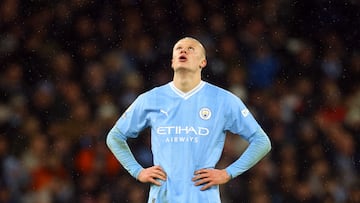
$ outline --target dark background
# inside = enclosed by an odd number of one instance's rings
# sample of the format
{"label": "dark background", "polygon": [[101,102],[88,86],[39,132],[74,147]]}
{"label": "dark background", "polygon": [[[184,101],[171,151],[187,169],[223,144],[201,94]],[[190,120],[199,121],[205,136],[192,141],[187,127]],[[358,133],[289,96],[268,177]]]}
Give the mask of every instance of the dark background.
{"label": "dark background", "polygon": [[[273,148],[270,154],[252,169],[221,187],[222,202],[252,202],[256,203],[279,202],[332,202],[341,203],[360,202],[359,176],[360,164],[360,84],[360,6],[357,0],[332,1],[316,0],[311,1],[259,0],[222,1],[218,0],[196,1],[77,0],[31,1],[3,0],[0,4],[0,157],[1,164],[0,189],[0,202],[55,203],[75,202],[86,203],[129,202],[146,202],[148,185],[137,182],[119,165],[105,145],[106,135],[117,119],[137,95],[153,87],[166,83],[172,79],[170,64],[172,47],[177,40],[185,36],[195,37],[203,43],[207,51],[208,65],[203,74],[205,80],[232,91],[244,101],[271,139]],[[223,168],[237,158],[247,144],[236,136],[229,135],[219,167]],[[149,149],[149,131],[144,131],[139,139],[129,141],[137,158],[145,167],[151,165],[151,153]]]}

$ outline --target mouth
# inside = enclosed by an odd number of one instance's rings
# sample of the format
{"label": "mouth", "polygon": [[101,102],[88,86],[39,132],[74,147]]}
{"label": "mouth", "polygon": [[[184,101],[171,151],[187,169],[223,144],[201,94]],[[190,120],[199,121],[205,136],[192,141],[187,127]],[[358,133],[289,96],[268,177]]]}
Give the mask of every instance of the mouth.
{"label": "mouth", "polygon": [[182,55],[179,57],[179,61],[182,62],[186,62],[187,61],[187,57],[184,55]]}

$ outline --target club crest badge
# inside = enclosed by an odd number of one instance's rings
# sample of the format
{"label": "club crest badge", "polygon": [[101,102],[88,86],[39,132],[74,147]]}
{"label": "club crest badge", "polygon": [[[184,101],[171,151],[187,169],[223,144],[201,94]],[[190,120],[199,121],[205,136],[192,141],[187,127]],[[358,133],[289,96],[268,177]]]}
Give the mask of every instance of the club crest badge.
{"label": "club crest badge", "polygon": [[211,112],[209,108],[201,108],[199,114],[201,119],[206,120],[210,119],[211,116]]}

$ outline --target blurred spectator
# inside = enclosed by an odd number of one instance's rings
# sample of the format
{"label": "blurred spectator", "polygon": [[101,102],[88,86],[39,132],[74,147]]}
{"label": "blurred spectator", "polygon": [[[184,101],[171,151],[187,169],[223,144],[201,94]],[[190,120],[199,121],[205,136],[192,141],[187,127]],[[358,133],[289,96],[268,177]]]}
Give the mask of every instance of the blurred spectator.
{"label": "blurred spectator", "polygon": [[[5,0],[0,2],[0,159],[1,163],[0,190],[0,202],[101,202],[145,202],[148,188],[129,178],[104,146],[104,137],[117,118],[140,93],[154,86],[166,83],[171,80],[171,68],[168,54],[175,39],[188,35],[199,38],[207,48],[208,66],[204,71],[204,78],[232,91],[246,102],[250,109],[269,134],[274,144],[272,153],[256,167],[220,189],[225,202],[323,202],[352,203],[359,202],[360,147],[360,96],[359,81],[360,73],[359,34],[356,30],[360,25],[358,18],[360,7],[359,1],[347,0],[341,3],[332,1],[283,1],[277,0],[245,1],[225,1],[215,0],[194,2],[186,1],[87,1],[81,0],[31,1]],[[130,142],[137,157],[144,165],[152,164],[150,149],[149,133],[143,133],[141,142]],[[247,142],[230,136],[226,141],[223,155],[218,166],[225,165],[242,153],[242,147],[231,151],[228,146],[238,142],[245,147]]]}
{"label": "blurred spectator", "polygon": [[235,66],[229,67],[230,69],[228,75],[227,81],[228,85],[227,85],[229,90],[234,94],[240,98],[242,99],[240,100],[246,101],[248,96],[246,85],[246,73],[245,68],[241,67],[238,67],[234,65]]}
{"label": "blurred spectator", "polygon": [[357,132],[359,132],[360,130],[360,104],[360,89],[359,87],[351,94],[350,94],[346,102],[346,107],[347,111],[345,117],[345,124],[353,130]]}
{"label": "blurred spectator", "polygon": [[21,194],[28,182],[28,178],[26,175],[27,172],[22,165],[18,158],[11,154],[9,147],[9,143],[5,135],[0,135],[0,159],[1,163],[0,194],[1,192],[0,199],[1,202],[19,202],[21,198]]}

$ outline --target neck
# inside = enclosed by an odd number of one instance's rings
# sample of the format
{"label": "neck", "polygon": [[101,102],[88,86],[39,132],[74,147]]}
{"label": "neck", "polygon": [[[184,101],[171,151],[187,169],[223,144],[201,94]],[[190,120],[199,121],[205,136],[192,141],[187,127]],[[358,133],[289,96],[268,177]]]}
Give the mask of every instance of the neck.
{"label": "neck", "polygon": [[174,86],[180,90],[185,93],[188,92],[197,86],[201,82],[201,78],[200,75],[191,75],[184,73],[175,73],[174,76],[173,80]]}

